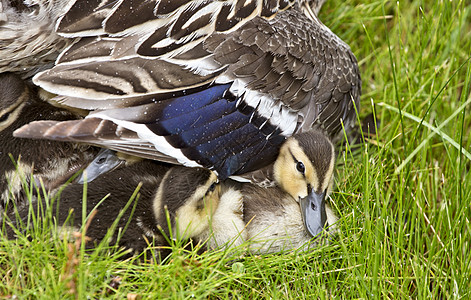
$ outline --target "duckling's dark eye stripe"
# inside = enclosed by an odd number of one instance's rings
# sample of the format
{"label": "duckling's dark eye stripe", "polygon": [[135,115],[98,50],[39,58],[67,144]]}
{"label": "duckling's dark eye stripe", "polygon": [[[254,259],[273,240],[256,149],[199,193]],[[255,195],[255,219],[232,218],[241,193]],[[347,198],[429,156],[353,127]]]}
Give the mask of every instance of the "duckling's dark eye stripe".
{"label": "duckling's dark eye stripe", "polygon": [[297,163],[298,161],[290,149],[288,149],[290,154],[295,162]]}
{"label": "duckling's dark eye stripe", "polygon": [[214,191],[216,187],[216,183],[214,182],[213,182],[208,189],[206,193],[207,194]]}
{"label": "duckling's dark eye stripe", "polygon": [[0,115],[0,123],[6,121],[8,118],[10,114],[10,112],[5,112],[4,114]]}
{"label": "duckling's dark eye stripe", "polygon": [[[3,110],[1,112],[0,110],[0,115],[6,115],[10,114],[14,111],[25,102],[22,101],[17,101],[11,105]],[[22,98],[24,96],[22,95],[18,97],[20,97]]]}
{"label": "duckling's dark eye stripe", "polygon": [[[305,171],[305,167],[304,164],[300,161],[296,159],[296,158],[290,149],[289,148],[289,152],[296,164],[296,167],[299,172],[304,176],[302,177],[306,177]],[[300,169],[301,167],[301,171]]]}
{"label": "duckling's dark eye stripe", "polygon": [[23,107],[24,107],[24,102],[18,101],[11,106],[2,111],[0,111],[0,123],[6,121],[14,112],[15,119],[17,118],[19,113],[21,112]]}

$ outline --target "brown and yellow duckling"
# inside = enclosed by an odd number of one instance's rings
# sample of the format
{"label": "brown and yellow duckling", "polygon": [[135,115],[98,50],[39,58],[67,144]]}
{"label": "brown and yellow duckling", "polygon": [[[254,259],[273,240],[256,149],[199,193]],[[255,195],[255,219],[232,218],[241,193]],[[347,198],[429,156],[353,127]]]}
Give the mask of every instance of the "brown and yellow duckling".
{"label": "brown and yellow duckling", "polygon": [[[309,249],[316,246],[327,237],[331,236],[336,230],[337,217],[328,204],[325,205],[326,222],[323,227],[324,231],[314,238],[306,229],[299,205],[291,196],[278,187],[269,187],[265,188],[249,183],[238,185],[237,189],[231,188],[224,193],[226,203],[237,203],[237,199],[242,199],[243,203],[242,226],[238,225],[240,216],[236,213],[232,214],[217,210],[213,218],[224,222],[213,223],[212,230],[212,238],[209,243],[213,248],[227,244],[232,245],[239,245],[241,239],[247,241],[250,252],[259,254],[281,252],[300,248]],[[217,212],[225,218],[217,218]]]}
{"label": "brown and yellow duckling", "polygon": [[[34,180],[43,182],[47,189],[52,189],[64,182],[84,165],[88,164],[98,152],[98,148],[82,145],[53,141],[21,139],[13,136],[13,131],[32,121],[46,119],[59,121],[64,120],[77,119],[76,115],[70,112],[51,105],[39,99],[34,91],[17,75],[10,73],[2,73],[0,79],[0,129],[0,213],[11,198],[19,199],[24,198],[22,180],[16,169],[18,168],[28,182],[30,176],[34,173]],[[18,162],[16,167],[13,161]]]}

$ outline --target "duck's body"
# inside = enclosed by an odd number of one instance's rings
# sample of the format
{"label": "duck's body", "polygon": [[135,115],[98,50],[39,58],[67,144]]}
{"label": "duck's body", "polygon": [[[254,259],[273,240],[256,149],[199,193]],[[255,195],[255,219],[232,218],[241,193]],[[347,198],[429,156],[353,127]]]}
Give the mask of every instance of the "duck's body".
{"label": "duck's body", "polygon": [[73,119],[77,116],[68,111],[53,106],[40,100],[36,95],[19,76],[9,73],[0,74],[0,189],[0,212],[2,212],[9,199],[17,199],[17,205],[21,205],[24,195],[21,174],[28,183],[32,174],[35,181],[44,183],[46,190],[53,189],[65,181],[82,167],[91,161],[98,150],[88,146],[53,141],[20,139],[13,137],[13,131],[26,124],[35,120],[42,120],[46,119],[59,121]]}
{"label": "duck's body", "polygon": [[[330,137],[336,137],[342,129],[341,121],[347,129],[355,119],[354,104],[358,105],[361,83],[356,60],[349,47],[320,22],[307,1],[263,1],[246,3],[242,1],[180,1],[168,6],[165,1],[146,2],[133,6],[130,0],[100,3],[96,7],[84,0],[78,0],[68,7],[64,16],[58,18],[56,33],[63,37],[78,38],[77,42],[61,54],[54,68],[36,75],[34,82],[43,88],[60,96],[57,101],[70,106],[88,109],[92,111],[84,121],[61,124],[45,132],[38,133],[33,126],[16,134],[24,136],[89,142],[134,155],[191,166],[202,166],[216,171],[221,179],[234,175],[244,175],[259,170],[273,162],[280,146],[290,136],[316,128]],[[37,126],[42,130],[55,124],[50,122]]]}
{"label": "duck's body", "polygon": [[40,71],[51,68],[59,54],[74,42],[74,40],[64,38],[54,32],[55,23],[59,17],[65,13],[69,0],[0,0],[0,73],[9,72],[13,72],[19,75],[24,79],[29,79]]}

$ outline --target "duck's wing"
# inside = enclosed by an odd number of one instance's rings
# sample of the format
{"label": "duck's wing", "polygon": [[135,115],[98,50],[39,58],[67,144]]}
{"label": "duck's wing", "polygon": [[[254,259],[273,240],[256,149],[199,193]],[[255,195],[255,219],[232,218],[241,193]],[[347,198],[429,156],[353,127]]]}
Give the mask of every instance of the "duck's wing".
{"label": "duck's wing", "polygon": [[[218,0],[175,0],[171,1],[157,0],[138,1],[130,0],[76,0],[63,17],[59,18],[56,28],[58,34],[65,37],[82,39],[61,53],[54,68],[35,77],[34,82],[52,93],[72,97],[63,101],[71,106],[92,109],[109,108],[111,99],[132,99],[143,95],[168,93],[197,87],[213,82],[227,67],[214,60],[214,54],[207,51],[204,45],[207,38],[215,33],[228,34],[233,33],[256,18],[273,18],[279,11],[289,8],[295,1],[277,0]],[[94,100],[85,105],[76,98]],[[115,102],[114,106],[122,105]]]}
{"label": "duck's wing", "polygon": [[328,119],[332,116],[350,117],[352,101],[358,103],[361,82],[356,60],[349,47],[334,34],[314,16],[309,17],[303,13],[304,6],[288,0],[222,0],[218,1],[192,0],[161,1],[105,0],[98,1],[76,0],[65,15],[57,21],[56,32],[62,36],[82,39],[61,53],[54,68],[36,75],[34,82],[54,94],[65,96],[62,101],[66,105],[87,109],[105,109],[132,106],[150,95],[160,99],[168,98],[169,94],[182,92],[216,83],[232,83],[231,92],[253,107],[260,105],[259,111],[270,116],[273,103],[282,104],[297,114],[301,115],[307,127],[318,120],[323,124],[338,126],[340,122]]}
{"label": "duck's wing", "polygon": [[[124,138],[118,133],[104,139],[100,135],[103,125],[86,132],[71,131],[57,139],[74,140],[77,136],[84,141],[146,157],[174,159],[185,165],[199,165],[216,170],[221,177],[257,170],[273,161],[279,146],[287,137],[298,131],[308,130],[315,126],[324,127],[332,135],[341,129],[341,121],[352,119],[353,103],[358,103],[361,83],[355,58],[348,47],[317,19],[311,19],[302,13],[300,5],[285,1],[235,1],[91,1],[77,0],[58,24],[57,32],[62,35],[81,39],[61,54],[53,68],[36,76],[33,81],[48,91],[61,95],[60,103],[94,111],[86,119],[93,118],[133,132],[138,136],[134,139]],[[149,145],[155,149],[150,151],[142,144]]]}
{"label": "duck's wing", "polygon": [[215,170],[221,178],[236,174],[242,174],[269,164],[275,159],[280,144],[286,139],[279,126],[273,126],[257,113],[254,108],[243,104],[227,92],[231,84],[217,85],[189,95],[128,107],[93,112],[86,119],[63,122],[35,122],[21,128],[14,133],[16,137],[42,138],[65,141],[84,142],[98,145],[130,154],[173,163],[178,163],[188,166],[202,166]]}

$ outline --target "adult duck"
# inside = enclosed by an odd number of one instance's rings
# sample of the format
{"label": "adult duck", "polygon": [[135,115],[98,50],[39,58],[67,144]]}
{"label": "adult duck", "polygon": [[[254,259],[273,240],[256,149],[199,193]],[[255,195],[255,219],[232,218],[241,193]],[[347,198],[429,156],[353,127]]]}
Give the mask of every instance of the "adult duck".
{"label": "adult duck", "polygon": [[[247,177],[253,180],[272,178],[265,172],[260,176],[260,171],[270,171],[282,144],[290,137],[305,132],[336,139],[343,126],[348,129],[356,119],[354,106],[359,104],[361,82],[356,59],[348,46],[320,21],[315,13],[324,1],[271,1],[267,0],[251,1],[143,1],[138,3],[130,0],[110,1],[58,1],[56,12],[57,16],[53,33],[73,44],[63,50],[52,68],[36,75],[33,82],[50,92],[59,96],[54,99],[62,104],[91,111],[85,119],[80,121],[35,123],[16,132],[16,136],[87,142],[135,155],[192,167],[204,167],[215,171],[221,179],[236,175]],[[313,195],[312,184],[302,179],[303,184],[309,195]],[[300,194],[295,194],[294,199],[305,198]],[[322,197],[324,191],[318,191],[318,197]]]}

